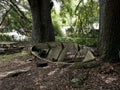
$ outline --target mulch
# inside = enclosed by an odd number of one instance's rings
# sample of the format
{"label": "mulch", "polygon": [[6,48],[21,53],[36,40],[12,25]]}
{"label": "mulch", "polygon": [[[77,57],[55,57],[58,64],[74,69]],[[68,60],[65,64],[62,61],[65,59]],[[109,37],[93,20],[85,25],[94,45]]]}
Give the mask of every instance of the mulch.
{"label": "mulch", "polygon": [[20,73],[20,74],[9,77],[4,78],[0,79],[0,90],[120,90],[120,63],[115,64],[105,63],[101,66],[100,66],[93,68],[87,68],[73,69],[67,68],[70,66],[68,65],[57,64],[47,63],[42,63],[46,65],[42,66],[38,65],[37,65],[39,61],[39,64],[40,64],[41,61],[37,60],[31,56],[24,57],[20,56],[21,57],[14,58],[14,60],[4,62],[3,64],[1,61],[0,66],[0,74],[3,72],[15,70],[24,68],[31,67],[30,70],[24,73]]}

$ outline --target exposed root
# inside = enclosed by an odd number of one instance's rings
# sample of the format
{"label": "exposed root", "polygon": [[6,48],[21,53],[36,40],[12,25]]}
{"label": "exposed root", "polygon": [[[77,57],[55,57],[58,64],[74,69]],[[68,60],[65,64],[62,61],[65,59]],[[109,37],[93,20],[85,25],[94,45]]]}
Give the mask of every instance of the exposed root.
{"label": "exposed root", "polygon": [[50,60],[43,58],[39,57],[36,53],[31,51],[31,54],[37,58],[44,61],[55,64],[66,64],[70,65],[74,63],[61,62],[54,62]]}
{"label": "exposed root", "polygon": [[15,77],[23,73],[25,73],[29,71],[30,69],[30,67],[27,67],[27,68],[15,70],[6,72],[0,73],[0,79],[11,77]]}
{"label": "exposed root", "polygon": [[73,64],[68,67],[71,68],[76,69],[83,68],[92,68],[100,66],[102,63],[102,61],[91,61],[89,62],[78,62]]}

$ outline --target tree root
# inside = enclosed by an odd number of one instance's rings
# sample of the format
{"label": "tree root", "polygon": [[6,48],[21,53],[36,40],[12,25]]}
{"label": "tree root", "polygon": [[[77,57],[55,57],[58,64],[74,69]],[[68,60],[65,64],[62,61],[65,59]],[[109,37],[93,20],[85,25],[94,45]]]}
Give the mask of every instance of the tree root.
{"label": "tree root", "polygon": [[73,64],[69,66],[69,68],[74,69],[87,68],[92,68],[100,66],[102,63],[102,61],[91,61],[89,62],[78,62]]}
{"label": "tree root", "polygon": [[27,67],[27,68],[15,70],[6,72],[0,73],[0,79],[12,77],[15,77],[23,73],[25,73],[29,71],[30,69],[30,67]]}
{"label": "tree root", "polygon": [[101,65],[102,63],[102,61],[97,61],[95,60],[87,62],[76,62],[72,63],[62,62],[54,62],[50,60],[43,58],[39,57],[35,52],[31,52],[32,54],[32,55],[41,60],[48,62],[48,63],[57,64],[70,65],[69,68],[73,69],[86,68],[93,68]]}
{"label": "tree root", "polygon": [[39,57],[35,52],[31,52],[32,55],[37,58],[41,60],[45,61],[49,63],[56,64],[63,64],[70,65],[74,63],[61,62],[56,62],[43,58]]}

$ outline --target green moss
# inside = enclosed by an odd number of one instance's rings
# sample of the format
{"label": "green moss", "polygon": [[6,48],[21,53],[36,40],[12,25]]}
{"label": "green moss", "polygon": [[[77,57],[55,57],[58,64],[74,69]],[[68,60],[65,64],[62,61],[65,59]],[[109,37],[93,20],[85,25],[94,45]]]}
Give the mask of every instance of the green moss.
{"label": "green moss", "polygon": [[73,64],[73,65],[70,66],[71,69],[75,69],[84,68],[93,68],[101,65],[102,61],[92,61],[90,62],[82,62],[78,63],[78,62]]}
{"label": "green moss", "polygon": [[24,51],[21,52],[12,54],[8,54],[0,55],[0,61],[6,61],[7,60],[8,61],[14,59],[15,57],[26,56],[28,55],[28,53]]}

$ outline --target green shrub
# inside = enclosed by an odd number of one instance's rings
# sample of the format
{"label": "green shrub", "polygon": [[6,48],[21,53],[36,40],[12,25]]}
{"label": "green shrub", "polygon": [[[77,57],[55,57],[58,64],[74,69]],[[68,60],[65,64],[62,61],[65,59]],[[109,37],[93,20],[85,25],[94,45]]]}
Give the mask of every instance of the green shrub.
{"label": "green shrub", "polygon": [[97,40],[99,39],[95,38],[84,38],[82,37],[78,38],[64,37],[58,37],[57,35],[56,40],[58,42],[70,42],[77,43],[82,45],[91,46],[97,46]]}
{"label": "green shrub", "polygon": [[8,35],[4,34],[0,34],[0,41],[12,41],[12,37]]}
{"label": "green shrub", "polygon": [[54,24],[55,36],[64,36],[63,32],[61,31],[60,26],[57,22],[54,22]]}

